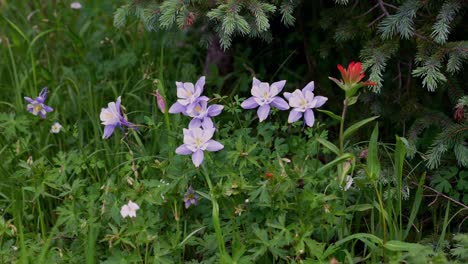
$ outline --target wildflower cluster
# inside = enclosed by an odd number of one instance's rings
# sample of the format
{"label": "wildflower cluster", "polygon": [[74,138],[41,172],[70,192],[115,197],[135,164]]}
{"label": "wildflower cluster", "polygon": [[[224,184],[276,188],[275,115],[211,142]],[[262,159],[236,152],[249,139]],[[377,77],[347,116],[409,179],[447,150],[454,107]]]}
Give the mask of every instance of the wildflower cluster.
{"label": "wildflower cluster", "polygon": [[252,96],[246,100],[240,106],[245,109],[251,109],[259,107],[257,112],[260,122],[264,121],[268,117],[270,110],[270,105],[280,110],[287,110],[292,108],[288,118],[288,123],[292,123],[297,121],[304,115],[306,126],[313,127],[315,119],[312,109],[321,107],[328,99],[323,96],[315,96],[313,92],[314,90],[314,83],[313,81],[307,84],[302,90],[296,89],[293,93],[285,92],[284,96],[289,102],[289,103],[277,95],[281,92],[286,83],[286,80],[272,83],[270,86],[267,82],[262,82],[255,78],[253,78],[253,83],[251,91]]}
{"label": "wildflower cluster", "polygon": [[213,135],[216,130],[213,122],[211,118],[217,116],[221,113],[223,106],[215,104],[208,107],[209,98],[202,95],[205,83],[205,77],[201,76],[195,85],[188,82],[176,82],[178,99],[176,103],[173,104],[169,110],[170,114],[181,113],[192,118],[187,129],[183,129],[184,141],[183,139],[184,144],[180,146],[176,149],[176,153],[180,155],[192,155],[192,161],[196,168],[200,166],[204,159],[204,151],[218,151],[224,148],[222,144],[212,139]]}

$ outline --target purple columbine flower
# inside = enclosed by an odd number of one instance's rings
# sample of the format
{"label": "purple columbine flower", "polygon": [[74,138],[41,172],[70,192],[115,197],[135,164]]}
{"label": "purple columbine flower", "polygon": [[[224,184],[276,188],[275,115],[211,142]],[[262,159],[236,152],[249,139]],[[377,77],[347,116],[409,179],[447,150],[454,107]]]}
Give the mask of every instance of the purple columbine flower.
{"label": "purple columbine flower", "polygon": [[180,82],[176,82],[177,90],[177,95],[178,99],[176,103],[173,104],[169,110],[169,113],[175,114],[176,113],[182,113],[186,114],[187,111],[191,111],[195,105],[199,100],[208,101],[208,97],[200,95],[204,92],[203,91],[205,83],[205,76],[201,76],[195,85],[191,83],[187,82],[184,83]]}
{"label": "purple columbine flower", "polygon": [[258,107],[257,113],[260,121],[261,122],[267,118],[269,114],[270,110],[270,105],[280,110],[285,110],[289,109],[288,103],[282,98],[277,96],[283,88],[286,82],[285,80],[275,82],[270,85],[266,82],[262,82],[255,78],[253,78],[253,87],[252,85],[251,93],[253,96],[244,101],[241,105],[242,108],[247,109],[252,109]]}
{"label": "purple columbine flower", "polygon": [[189,186],[186,193],[185,192],[184,199],[185,207],[186,209],[190,207],[192,205],[196,206],[198,203],[198,196],[193,189],[192,186]]}
{"label": "purple columbine flower", "polygon": [[222,144],[216,141],[211,139],[215,131],[215,128],[204,128],[206,129],[198,127],[194,128],[188,129],[183,129],[184,139],[184,144],[180,146],[176,149],[176,153],[180,155],[192,155],[192,161],[197,168],[203,162],[204,156],[204,151],[218,151],[224,148]]}
{"label": "purple columbine flower", "polygon": [[33,100],[32,98],[28,97],[24,97],[25,100],[29,103],[27,106],[27,111],[37,116],[38,114],[41,118],[45,119],[48,112],[52,112],[53,110],[54,109],[49,106],[45,105],[44,103],[47,97],[48,90],[47,86],[41,90],[41,91],[38,97],[37,97]]}
{"label": "purple columbine flower", "polygon": [[121,113],[120,107],[121,103],[121,97],[119,96],[116,101],[117,102],[112,102],[108,103],[108,108],[102,108],[100,115],[101,120],[103,125],[105,125],[103,137],[105,139],[109,138],[113,133],[115,128],[118,127],[123,130],[121,126],[134,127],[135,125],[127,121]]}
{"label": "purple columbine flower", "polygon": [[212,123],[211,117],[218,116],[221,112],[223,110],[224,106],[216,104],[209,106],[207,101],[203,100],[199,100],[190,111],[187,112],[187,115],[193,118],[189,124],[189,128],[191,129],[202,126],[204,128],[213,128],[214,126],[213,121]]}
{"label": "purple columbine flower", "polygon": [[304,113],[304,119],[307,126],[311,127],[314,125],[315,119],[314,114],[312,109],[320,107],[329,99],[323,96],[314,96],[314,82],[312,81],[305,86],[302,90],[297,89],[292,93],[285,92],[284,95],[289,101],[289,105],[293,108],[290,113],[288,119],[288,123],[292,123],[295,122],[301,118]]}

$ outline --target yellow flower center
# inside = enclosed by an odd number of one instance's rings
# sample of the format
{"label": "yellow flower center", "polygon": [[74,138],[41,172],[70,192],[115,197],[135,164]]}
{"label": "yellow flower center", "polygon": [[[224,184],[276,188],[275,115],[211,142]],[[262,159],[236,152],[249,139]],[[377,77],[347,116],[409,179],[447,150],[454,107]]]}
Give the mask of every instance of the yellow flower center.
{"label": "yellow flower center", "polygon": [[201,107],[197,105],[195,108],[195,110],[198,114],[201,110]]}
{"label": "yellow flower center", "polygon": [[42,106],[39,104],[35,104],[33,107],[33,111],[36,115],[38,113],[42,110]]}

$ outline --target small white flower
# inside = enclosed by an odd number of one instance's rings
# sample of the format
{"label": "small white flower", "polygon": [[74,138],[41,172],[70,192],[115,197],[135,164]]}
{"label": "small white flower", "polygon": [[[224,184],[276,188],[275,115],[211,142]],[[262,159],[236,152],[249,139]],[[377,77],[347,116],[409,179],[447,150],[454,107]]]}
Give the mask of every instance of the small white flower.
{"label": "small white flower", "polygon": [[131,218],[136,217],[136,211],[141,208],[135,203],[130,200],[129,200],[128,204],[122,206],[120,213],[123,218],[129,217]]}
{"label": "small white flower", "polygon": [[73,4],[72,2],[70,6],[72,9],[76,9],[77,10],[82,8],[82,7],[81,3],[77,2],[73,2]]}
{"label": "small white flower", "polygon": [[62,125],[60,123],[56,122],[52,125],[50,132],[51,133],[55,133],[55,134],[59,133],[62,128]]}
{"label": "small white flower", "polygon": [[353,183],[353,178],[349,175],[347,175],[346,180],[346,184],[344,190],[346,191],[350,188]]}

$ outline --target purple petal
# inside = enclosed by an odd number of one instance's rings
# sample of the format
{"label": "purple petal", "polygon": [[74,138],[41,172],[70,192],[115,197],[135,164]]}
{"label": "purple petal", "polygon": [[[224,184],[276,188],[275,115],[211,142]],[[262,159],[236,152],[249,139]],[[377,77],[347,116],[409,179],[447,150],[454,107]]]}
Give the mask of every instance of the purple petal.
{"label": "purple petal", "polygon": [[283,94],[286,99],[289,100],[289,98],[293,95],[291,94],[292,93],[286,92]]}
{"label": "purple petal", "polygon": [[191,150],[187,148],[185,144],[184,144],[180,146],[174,151],[179,155],[189,155],[193,153]]}
{"label": "purple petal", "polygon": [[207,110],[208,111],[208,115],[211,117],[218,116],[222,111],[224,107],[224,106],[218,104],[214,104],[214,105],[209,106]]}
{"label": "purple petal", "polygon": [[189,125],[189,129],[191,129],[195,128],[200,127],[202,123],[200,119],[196,118],[194,118],[190,121]]}
{"label": "purple petal", "polygon": [[198,94],[202,94],[203,92],[204,87],[205,83],[205,76],[201,76],[197,81],[195,85],[195,91],[198,92],[200,93]]}
{"label": "purple petal", "polygon": [[178,113],[185,112],[186,108],[186,107],[182,105],[178,102],[174,103],[171,107],[170,106],[169,113],[174,114]]}
{"label": "purple petal", "polygon": [[314,90],[314,81],[309,82],[302,90],[305,94],[305,91],[308,91],[313,92]]}
{"label": "purple petal", "polygon": [[186,200],[185,203],[185,208],[188,209],[190,207],[191,203],[191,201],[190,200]]}
{"label": "purple petal", "polygon": [[294,110],[291,110],[288,118],[288,123],[292,123],[297,121],[298,120],[302,117],[302,112],[295,110],[297,109],[292,109]]}
{"label": "purple petal", "polygon": [[310,109],[308,109],[305,111],[304,118],[307,126],[312,127],[314,125],[315,119],[313,111]]}
{"label": "purple petal", "polygon": [[289,109],[289,106],[287,102],[283,99],[279,97],[274,97],[274,99],[271,103],[272,106],[280,110],[285,110]]}
{"label": "purple petal", "polygon": [[242,102],[241,107],[244,109],[251,109],[255,108],[259,106],[257,102],[255,101],[255,97],[251,97]]}
{"label": "purple petal", "polygon": [[192,160],[193,164],[197,167],[199,167],[201,163],[202,163],[204,158],[204,154],[202,150],[198,149],[200,150],[198,150],[194,153],[192,155]]}
{"label": "purple petal", "polygon": [[116,126],[114,125],[106,125],[104,129],[104,131],[103,138],[106,139],[110,137],[113,133]]}
{"label": "purple petal", "polygon": [[28,97],[24,97],[25,100],[30,103],[33,103],[34,100],[32,98]]}
{"label": "purple petal", "polygon": [[203,121],[201,125],[203,129],[210,129],[214,128],[214,124],[211,118],[209,117],[205,117],[203,120]]}
{"label": "purple petal", "polygon": [[210,140],[207,142],[207,146],[206,150],[211,151],[218,151],[224,148],[224,146],[220,143],[214,140]]}
{"label": "purple petal", "polygon": [[268,105],[264,105],[258,108],[257,112],[259,118],[260,123],[261,122],[267,118],[269,114],[270,110],[270,106]]}
{"label": "purple petal", "polygon": [[254,77],[253,76],[253,81],[252,82],[253,86],[259,86],[261,82],[261,81]]}
{"label": "purple petal", "polygon": [[45,105],[43,105],[44,110],[47,112],[52,112],[53,110],[53,108],[49,106]]}
{"label": "purple petal", "polygon": [[272,95],[272,96],[276,96],[279,92],[281,92],[283,88],[285,85],[286,81],[284,80],[276,82],[275,82],[270,85],[270,90],[273,87],[275,87],[277,91],[277,93],[273,94]]}
{"label": "purple petal", "polygon": [[321,96],[315,96],[313,100],[314,102],[315,100],[315,108],[319,108],[319,107],[323,106],[328,99],[327,97]]}

